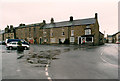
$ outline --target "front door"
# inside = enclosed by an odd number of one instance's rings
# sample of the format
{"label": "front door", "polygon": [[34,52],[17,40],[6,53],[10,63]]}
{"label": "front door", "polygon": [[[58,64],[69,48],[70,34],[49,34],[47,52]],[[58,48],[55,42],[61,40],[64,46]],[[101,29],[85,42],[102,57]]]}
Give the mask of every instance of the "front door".
{"label": "front door", "polygon": [[79,44],[81,44],[81,37],[79,37]]}
{"label": "front door", "polygon": [[42,38],[40,38],[39,41],[40,45],[42,42]]}

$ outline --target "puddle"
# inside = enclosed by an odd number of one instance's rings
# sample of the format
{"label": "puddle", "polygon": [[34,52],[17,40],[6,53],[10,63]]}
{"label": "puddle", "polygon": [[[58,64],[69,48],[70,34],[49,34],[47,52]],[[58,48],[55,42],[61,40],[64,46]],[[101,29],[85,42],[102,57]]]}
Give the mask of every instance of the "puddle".
{"label": "puddle", "polygon": [[73,50],[78,50],[80,48],[73,48]]}
{"label": "puddle", "polygon": [[66,52],[70,51],[70,48],[66,48],[65,50],[64,48],[64,52]]}

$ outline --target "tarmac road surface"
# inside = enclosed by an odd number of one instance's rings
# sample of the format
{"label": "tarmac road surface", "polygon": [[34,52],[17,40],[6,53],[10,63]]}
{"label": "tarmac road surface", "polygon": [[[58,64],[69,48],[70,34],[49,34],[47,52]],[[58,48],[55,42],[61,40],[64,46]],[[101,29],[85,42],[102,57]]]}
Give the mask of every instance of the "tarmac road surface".
{"label": "tarmac road surface", "polygon": [[[30,46],[30,50],[25,50],[24,52],[20,53],[19,53],[15,50],[6,50],[5,46],[1,46],[2,48],[2,79],[50,79],[48,80],[55,79],[118,79],[118,45],[116,44],[107,44],[100,46],[88,47],[84,47],[72,45],[32,45]],[[54,53],[56,54],[55,58],[50,60],[52,64],[48,65],[48,64],[44,67],[36,67],[27,62],[26,61],[25,57],[18,59],[16,58],[20,55],[25,55],[30,52],[32,53],[34,52],[38,53],[42,51],[45,53]],[[51,52],[48,52],[49,51]]]}

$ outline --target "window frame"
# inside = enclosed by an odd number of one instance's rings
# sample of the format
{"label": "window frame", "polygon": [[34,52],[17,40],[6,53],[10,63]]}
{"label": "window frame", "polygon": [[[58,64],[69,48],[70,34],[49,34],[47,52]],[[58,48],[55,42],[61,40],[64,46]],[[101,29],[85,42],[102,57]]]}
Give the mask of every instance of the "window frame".
{"label": "window frame", "polygon": [[63,30],[62,32],[62,36],[65,36],[65,32]]}
{"label": "window frame", "polygon": [[73,43],[75,42],[75,37],[70,37],[70,42]]}
{"label": "window frame", "polygon": [[91,28],[86,28],[85,31],[85,35],[91,35],[92,33],[92,32]]}
{"label": "window frame", "polygon": [[50,36],[53,37],[53,30],[51,28],[50,32]]}
{"label": "window frame", "polygon": [[74,30],[71,30],[71,36],[74,36]]}

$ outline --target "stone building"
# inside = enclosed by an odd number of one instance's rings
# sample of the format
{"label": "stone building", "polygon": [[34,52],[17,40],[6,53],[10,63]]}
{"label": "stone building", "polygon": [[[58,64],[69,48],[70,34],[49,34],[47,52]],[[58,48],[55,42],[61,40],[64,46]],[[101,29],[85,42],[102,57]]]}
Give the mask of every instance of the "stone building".
{"label": "stone building", "polygon": [[104,41],[104,34],[102,34],[99,30],[99,25],[97,17],[97,13],[96,13],[94,18],[80,19],[74,20],[72,16],[70,18],[68,21],[56,22],[55,23],[53,18],[51,18],[51,22],[50,23],[46,23],[44,19],[42,23],[40,23],[27,25],[23,24],[21,24],[17,27],[15,27],[15,37],[21,39],[26,39],[24,40],[31,42],[29,43],[46,44],[57,44],[61,43],[60,44],[64,43],[67,44],[67,43],[74,44],[83,44],[83,43],[95,45],[103,44],[104,43],[103,39]]}
{"label": "stone building", "polygon": [[118,43],[119,42],[120,44],[120,31],[112,35],[112,42],[114,43]]}
{"label": "stone building", "polygon": [[107,35],[107,43],[112,43],[112,35]]}
{"label": "stone building", "polygon": [[105,43],[105,41],[104,34],[100,32],[98,33],[100,33],[99,37],[100,35],[99,40],[99,44],[101,45]]}
{"label": "stone building", "polygon": [[15,27],[15,38],[18,39],[23,39],[33,44],[35,43],[39,43],[39,38],[42,33],[41,34],[42,30],[41,32],[41,28],[43,25],[43,23],[38,23],[34,24],[28,24],[30,25],[21,24],[17,27]]}
{"label": "stone building", "polygon": [[104,41],[104,33],[103,35],[100,31],[99,33],[99,26],[97,18],[97,12],[95,15],[95,18],[91,18],[83,19],[73,20],[73,17],[71,16],[69,21],[58,22],[54,22],[54,20],[52,17],[51,22],[52,23],[49,23],[43,26],[43,30],[45,30],[42,32],[48,35],[46,38],[45,40],[45,38],[41,36],[40,39],[41,41],[39,42],[44,42],[45,44],[45,42],[49,44],[55,43],[56,44],[61,43],[65,43],[67,41],[71,43],[72,44],[82,44],[84,42],[89,44],[100,45],[98,44],[102,44],[104,43],[103,39]]}
{"label": "stone building", "polygon": [[3,36],[4,30],[0,30],[0,41],[3,41]]}
{"label": "stone building", "polygon": [[10,28],[7,24],[7,28],[6,26],[5,31],[3,35],[4,35],[4,40],[3,38],[4,42],[6,39],[14,39],[15,37],[14,33],[15,35],[15,31],[12,24],[11,26],[10,24]]}

